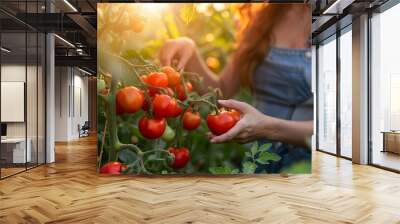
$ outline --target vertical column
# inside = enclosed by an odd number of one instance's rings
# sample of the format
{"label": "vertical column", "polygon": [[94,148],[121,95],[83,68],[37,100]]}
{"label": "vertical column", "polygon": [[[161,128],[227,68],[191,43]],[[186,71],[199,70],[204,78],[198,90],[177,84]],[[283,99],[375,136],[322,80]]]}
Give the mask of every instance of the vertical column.
{"label": "vertical column", "polygon": [[[55,45],[54,34],[48,33],[46,36],[46,163],[50,163],[55,161],[55,147],[54,143],[55,129]],[[54,11],[54,7],[50,1],[46,1],[46,11],[50,12]]]}
{"label": "vertical column", "polygon": [[353,47],[352,56],[352,65],[353,63],[352,71],[353,75],[352,84],[352,93],[353,97],[352,102],[352,157],[354,163],[363,164],[368,164],[368,88],[368,19],[368,15],[362,15],[353,19],[352,29],[353,27],[352,43]]}

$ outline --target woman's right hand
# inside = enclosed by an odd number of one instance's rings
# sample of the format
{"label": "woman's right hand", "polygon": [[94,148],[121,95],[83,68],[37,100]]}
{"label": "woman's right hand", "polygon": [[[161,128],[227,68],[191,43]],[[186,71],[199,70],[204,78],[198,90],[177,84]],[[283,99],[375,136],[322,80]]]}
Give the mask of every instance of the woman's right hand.
{"label": "woman's right hand", "polygon": [[184,69],[187,64],[191,58],[195,55],[196,51],[196,46],[195,42],[191,39],[186,37],[180,37],[182,38],[173,39],[166,41],[166,42],[162,47],[159,54],[159,58],[162,65],[167,66],[171,66],[173,61],[176,60],[177,62],[177,70],[179,70]]}

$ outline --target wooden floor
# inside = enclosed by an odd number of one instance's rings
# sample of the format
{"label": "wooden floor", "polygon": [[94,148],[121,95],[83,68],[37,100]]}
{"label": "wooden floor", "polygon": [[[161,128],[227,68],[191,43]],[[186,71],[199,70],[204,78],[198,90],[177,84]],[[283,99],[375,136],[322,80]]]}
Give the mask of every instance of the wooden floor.
{"label": "wooden floor", "polygon": [[400,175],[368,166],[353,165],[348,161],[324,154],[315,152],[313,156],[313,174],[284,177],[278,175],[222,177],[192,177],[188,178],[170,177],[101,177],[96,174],[95,162],[96,158],[96,139],[87,138],[79,142],[57,146],[57,163],[40,167],[0,181],[0,223],[158,223],[328,223],[370,223],[377,224],[400,223]]}

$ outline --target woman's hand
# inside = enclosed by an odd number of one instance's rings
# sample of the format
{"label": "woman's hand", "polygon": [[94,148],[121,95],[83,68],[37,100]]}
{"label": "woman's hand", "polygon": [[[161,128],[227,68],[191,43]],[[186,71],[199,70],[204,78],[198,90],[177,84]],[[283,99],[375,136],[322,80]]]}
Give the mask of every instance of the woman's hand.
{"label": "woman's hand", "polygon": [[277,119],[264,115],[252,106],[244,102],[233,100],[219,100],[219,104],[225,107],[235,109],[241,112],[242,116],[235,126],[227,132],[219,136],[211,135],[210,141],[213,143],[220,143],[232,140],[237,142],[244,143],[257,139],[264,138],[269,135],[272,135],[273,127]]}
{"label": "woman's hand", "polygon": [[159,58],[162,65],[171,66],[174,60],[177,60],[177,70],[180,70],[184,68],[189,61],[195,54],[197,50],[196,45],[192,39],[185,37],[180,37],[182,38],[173,39],[166,41],[166,42],[161,49],[159,54]]}
{"label": "woman's hand", "polygon": [[232,140],[237,142],[244,143],[258,139],[267,139],[275,141],[280,141],[286,143],[300,146],[310,148],[309,142],[313,132],[313,121],[296,121],[279,119],[263,114],[249,104],[234,100],[219,100],[219,103],[224,107],[236,109],[242,113],[242,117],[229,131],[219,136],[210,136],[210,141],[213,143],[220,143]]}

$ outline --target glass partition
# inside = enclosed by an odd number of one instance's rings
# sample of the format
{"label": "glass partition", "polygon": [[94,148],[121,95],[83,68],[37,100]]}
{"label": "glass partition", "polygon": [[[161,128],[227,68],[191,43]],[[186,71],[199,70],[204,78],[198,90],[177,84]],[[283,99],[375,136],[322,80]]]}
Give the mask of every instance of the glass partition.
{"label": "glass partition", "polygon": [[[46,56],[45,49],[45,35],[34,28],[16,19],[10,14],[6,14],[0,11],[0,41],[1,51],[0,64],[1,68],[0,79],[1,83],[0,88],[1,92],[0,103],[1,138],[0,151],[0,177],[1,179],[37,166],[37,165],[45,163],[45,61]],[[27,1],[1,1],[0,7],[7,7],[7,9],[14,10],[19,16],[23,16],[25,12],[32,13],[43,11],[43,7],[44,1],[30,1],[27,6]],[[8,23],[3,23],[6,19]]]}
{"label": "glass partition", "polygon": [[318,100],[317,104],[318,116],[318,149],[324,151],[331,153],[336,153],[336,83],[336,37],[334,36],[324,43],[320,44],[318,48],[318,74]]}
{"label": "glass partition", "polygon": [[340,155],[349,158],[353,157],[352,156],[352,36],[351,27],[352,26],[348,27],[340,37],[340,123]]}
{"label": "glass partition", "polygon": [[26,32],[11,32],[7,33],[3,32],[1,35],[1,45],[3,49],[7,49],[7,51],[2,50],[1,65],[1,104],[0,108],[1,112],[1,121],[3,128],[1,143],[2,178],[25,170],[27,163],[31,162],[31,151],[27,142],[26,109],[26,91],[27,63]]}
{"label": "glass partition", "polygon": [[370,116],[371,124],[370,129],[372,145],[371,154],[371,162],[376,165],[400,171],[400,77],[400,65],[398,57],[400,50],[400,32],[396,28],[400,19],[400,3],[382,13],[374,15],[371,20],[372,37],[371,50],[371,65],[372,69],[371,76],[371,83]]}

